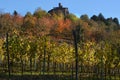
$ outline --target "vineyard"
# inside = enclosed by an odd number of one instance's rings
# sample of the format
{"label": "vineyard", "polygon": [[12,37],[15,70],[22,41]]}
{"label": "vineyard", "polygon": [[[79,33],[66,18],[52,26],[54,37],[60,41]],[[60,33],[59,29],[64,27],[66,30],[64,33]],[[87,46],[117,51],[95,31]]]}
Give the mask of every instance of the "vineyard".
{"label": "vineyard", "polygon": [[[67,42],[63,42],[58,44],[58,42],[55,42],[50,39],[51,38],[46,36],[42,37],[41,37],[36,40],[35,39],[31,40],[26,38],[22,38],[16,35],[9,37],[7,33],[5,40],[0,40],[2,46],[1,47],[1,57],[0,70],[1,78],[5,79],[10,78],[13,80],[20,80],[18,79],[27,80],[31,79],[33,80],[37,80],[41,79],[46,80],[58,80],[56,79],[65,80],[75,80],[76,78],[76,55],[75,51],[74,44],[68,44]],[[82,79],[88,80],[92,79],[93,80],[116,80],[120,79],[120,74],[119,76],[120,71],[119,58],[119,53],[118,55],[119,47],[117,51],[117,49],[112,49],[116,46],[111,45],[106,42],[103,41],[99,43],[91,42],[90,41],[88,42],[79,44],[77,49],[78,53],[78,63],[77,61],[78,67],[78,72],[77,74],[79,79],[84,80]]]}
{"label": "vineyard", "polygon": [[89,19],[87,15],[83,15],[79,18],[77,17],[73,14],[69,14],[65,16],[61,14],[57,15],[55,14],[51,15],[43,10],[39,9],[37,9],[32,15],[29,11],[24,17],[22,16],[21,16],[15,11],[12,15],[8,13],[0,14],[0,80],[55,80],[119,80],[120,78],[120,27],[119,22],[117,18],[107,18],[107,19],[100,13],[98,16],[94,15],[90,18]]}

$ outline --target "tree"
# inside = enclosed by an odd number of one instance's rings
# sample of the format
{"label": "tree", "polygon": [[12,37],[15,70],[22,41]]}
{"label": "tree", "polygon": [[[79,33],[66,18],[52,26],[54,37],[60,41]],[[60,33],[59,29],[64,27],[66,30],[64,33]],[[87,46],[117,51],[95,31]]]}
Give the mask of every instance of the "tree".
{"label": "tree", "polygon": [[46,11],[42,10],[41,8],[37,8],[33,14],[35,17],[40,18],[41,18],[47,15]]}
{"label": "tree", "polygon": [[24,18],[23,23],[21,27],[21,31],[22,33],[27,35],[28,37],[29,35],[29,38],[36,34],[37,33],[36,29],[37,31],[36,24],[36,19],[37,21],[36,17],[31,16],[27,16],[27,14]]}
{"label": "tree", "polygon": [[97,21],[99,20],[97,16],[95,15],[94,14],[91,18],[92,20]]}
{"label": "tree", "polygon": [[119,22],[118,18],[114,18],[113,21],[114,22],[119,26],[120,26],[119,23]]}
{"label": "tree", "polygon": [[98,19],[101,21],[105,22],[105,19],[102,13],[101,12],[98,16]]}
{"label": "tree", "polygon": [[18,15],[18,12],[15,10],[14,9],[13,15],[16,16]]}
{"label": "tree", "polygon": [[27,12],[25,16],[26,17],[32,17],[32,16],[31,12]]}
{"label": "tree", "polygon": [[74,23],[75,23],[79,20],[76,15],[72,14],[68,14],[66,17],[66,18],[71,20],[73,24]]}
{"label": "tree", "polygon": [[80,19],[82,19],[84,21],[88,21],[89,19],[88,15],[86,14],[82,15],[81,15]]}
{"label": "tree", "polygon": [[7,31],[12,32],[12,29],[15,27],[12,27],[13,23],[11,15],[8,13],[5,14],[1,16],[1,20],[0,20],[2,28],[1,31],[4,35]]}
{"label": "tree", "polygon": [[36,25],[36,27],[38,31],[39,35],[44,36],[45,35],[49,35],[50,34],[50,30],[53,28],[56,23],[57,22],[52,19],[53,18],[47,17],[43,17],[39,19],[38,18]]}

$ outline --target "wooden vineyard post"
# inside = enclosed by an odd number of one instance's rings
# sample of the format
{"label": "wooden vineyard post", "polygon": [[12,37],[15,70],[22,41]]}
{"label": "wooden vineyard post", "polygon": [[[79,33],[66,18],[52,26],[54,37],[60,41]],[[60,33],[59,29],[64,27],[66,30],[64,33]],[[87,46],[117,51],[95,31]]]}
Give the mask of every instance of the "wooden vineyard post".
{"label": "wooden vineyard post", "polygon": [[73,30],[74,43],[75,49],[75,68],[76,70],[75,75],[76,79],[74,80],[78,80],[78,76],[79,78],[78,73],[78,50],[77,43],[77,39],[76,32]]}
{"label": "wooden vineyard post", "polygon": [[44,51],[43,64],[43,79],[45,80],[45,72],[46,62],[46,58],[45,60],[46,56],[46,38],[44,38],[45,42],[44,47]]}
{"label": "wooden vineyard post", "polygon": [[8,40],[8,33],[6,33],[6,51],[7,55],[8,67],[8,71],[9,79],[11,75],[10,70],[10,59],[9,52],[8,43],[9,45]]}

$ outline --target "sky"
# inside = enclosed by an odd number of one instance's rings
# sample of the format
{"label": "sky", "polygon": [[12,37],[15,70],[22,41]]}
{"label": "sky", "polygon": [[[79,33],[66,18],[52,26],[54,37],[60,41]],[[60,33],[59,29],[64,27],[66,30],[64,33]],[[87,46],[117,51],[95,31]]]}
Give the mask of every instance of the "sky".
{"label": "sky", "polygon": [[114,17],[112,18],[117,17],[120,21],[120,0],[0,0],[0,12],[7,13],[11,13],[11,15],[14,11],[15,9],[20,15],[24,15],[23,16],[28,12],[34,13],[34,11],[38,8],[40,8],[46,11],[48,11],[54,7],[57,7],[59,2],[60,3],[64,6],[62,7],[68,7],[70,13],[72,13],[78,16],[79,18],[82,15],[86,14],[90,17],[94,15],[99,15],[97,14],[101,13],[103,14],[105,18]]}

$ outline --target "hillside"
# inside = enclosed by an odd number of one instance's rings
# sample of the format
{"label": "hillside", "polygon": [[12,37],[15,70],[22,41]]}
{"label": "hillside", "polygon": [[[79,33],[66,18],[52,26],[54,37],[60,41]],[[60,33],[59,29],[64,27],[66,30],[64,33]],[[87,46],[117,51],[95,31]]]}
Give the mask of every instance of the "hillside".
{"label": "hillside", "polygon": [[[8,13],[1,14],[0,17],[0,37],[4,37],[6,32],[10,32],[8,33],[12,35],[15,34],[16,34],[20,36],[25,36],[27,37],[32,36],[36,37],[48,35],[54,38],[59,39],[71,39],[72,34],[72,30],[76,28],[76,26],[79,26],[82,31],[80,35],[85,35],[81,37],[85,38],[84,39],[84,41],[98,41],[102,39],[103,40],[112,40],[113,37],[118,38],[118,36],[120,33],[120,29],[119,20],[116,18],[104,18],[104,17],[101,12],[98,16],[94,15],[89,19],[89,18],[86,14],[81,16],[80,18],[77,17],[73,14],[69,14],[65,16],[66,15],[60,14],[50,14],[45,11],[38,8],[32,15],[30,12],[27,12],[25,16],[20,16],[15,10],[14,13],[12,15]],[[117,32],[117,36],[116,34]]]}
{"label": "hillside", "polygon": [[[118,18],[105,18],[102,13],[101,13],[97,15],[93,15],[90,19],[87,14],[81,15],[81,17],[80,18],[71,13],[69,13],[67,8],[63,8],[59,3],[59,7],[55,8],[58,11],[54,13],[54,9],[53,12],[46,12],[46,11],[39,8],[32,14],[28,11],[25,16],[21,16],[17,11],[14,11],[13,14],[5,13],[1,13],[0,16],[0,76],[1,74],[0,79],[2,77],[4,80],[11,77],[11,79],[15,80],[15,78],[25,80],[30,78],[32,80],[38,79],[51,80],[55,80],[59,79],[62,80],[66,79],[67,80],[74,79],[75,77],[75,70],[78,75],[77,71],[79,72],[80,76],[80,78],[85,80],[92,79],[98,79],[100,80],[110,78],[116,79],[120,78],[119,76],[120,68],[120,26]],[[78,43],[74,45],[74,42]],[[76,70],[78,66],[79,70]],[[73,38],[73,34],[75,34],[74,36]],[[75,38],[76,40],[73,39]]]}

